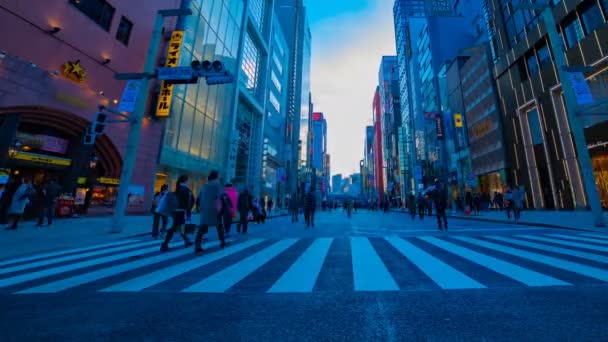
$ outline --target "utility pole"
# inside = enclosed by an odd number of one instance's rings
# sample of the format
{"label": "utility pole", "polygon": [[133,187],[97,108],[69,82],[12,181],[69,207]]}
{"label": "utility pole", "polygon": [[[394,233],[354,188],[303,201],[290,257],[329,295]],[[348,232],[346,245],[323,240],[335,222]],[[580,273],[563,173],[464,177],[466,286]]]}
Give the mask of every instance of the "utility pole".
{"label": "utility pole", "polygon": [[604,226],[603,212],[595,181],[592,164],[584,133],[584,129],[578,117],[579,112],[579,108],[573,86],[567,71],[567,63],[564,55],[565,51],[562,41],[557,31],[555,19],[554,19],[551,6],[547,4],[530,3],[514,6],[514,8],[540,11],[549,37],[549,42],[552,52],[564,96],[567,115],[573,137],[578,158],[581,175],[587,197],[587,200],[594,218],[594,222],[595,226],[600,227]]}
{"label": "utility pole", "polygon": [[137,155],[137,151],[140,139],[143,119],[148,97],[151,81],[155,72],[156,60],[162,37],[163,31],[163,25],[165,17],[185,16],[193,14],[190,9],[175,9],[171,10],[158,10],[147,55],[144,68],[144,74],[148,76],[142,77],[134,111],[132,115],[128,138],[120,180],[120,184],[115,208],[110,230],[111,233],[119,233],[122,231],[124,218],[128,203],[129,187],[130,186]]}

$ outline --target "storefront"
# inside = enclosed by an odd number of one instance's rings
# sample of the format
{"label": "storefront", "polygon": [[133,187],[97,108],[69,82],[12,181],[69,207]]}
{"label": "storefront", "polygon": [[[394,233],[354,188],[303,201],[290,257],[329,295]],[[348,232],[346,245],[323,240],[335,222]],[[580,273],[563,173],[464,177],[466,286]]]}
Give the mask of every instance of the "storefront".
{"label": "storefront", "polygon": [[591,158],[597,187],[601,203],[603,208],[608,208],[608,135],[605,133],[608,132],[608,121],[600,122],[586,129],[587,145]]}
{"label": "storefront", "polygon": [[494,193],[504,193],[507,187],[506,178],[506,174],[505,169],[494,172],[485,174],[478,176],[479,186],[479,192],[493,196]]}

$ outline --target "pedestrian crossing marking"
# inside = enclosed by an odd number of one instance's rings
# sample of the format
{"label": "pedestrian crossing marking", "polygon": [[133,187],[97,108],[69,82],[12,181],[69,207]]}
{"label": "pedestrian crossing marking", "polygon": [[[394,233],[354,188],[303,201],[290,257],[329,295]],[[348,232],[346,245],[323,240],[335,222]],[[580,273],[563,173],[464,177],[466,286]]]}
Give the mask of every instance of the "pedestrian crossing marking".
{"label": "pedestrian crossing marking", "polygon": [[137,250],[120,254],[117,254],[90,260],[67,265],[54,267],[49,269],[27,273],[12,277],[3,279],[0,279],[0,288],[50,276],[84,268],[111,262],[138,255],[150,253],[157,251],[159,247],[155,246],[150,248]]}
{"label": "pedestrian crossing marking", "polygon": [[[156,271],[100,290],[102,292],[137,292],[163,282],[170,279],[228,256],[263,242],[263,239],[254,239],[231,246],[229,246],[222,250],[217,252],[204,255],[185,262],[163,268]],[[190,253],[193,250],[189,249]]]}
{"label": "pedestrian crossing marking", "polygon": [[561,280],[536,272],[508,262],[489,256],[452,243],[429,236],[430,237],[420,237],[418,238],[463,258],[487,268],[495,272],[515,280],[528,286],[544,286],[571,285]]}
{"label": "pedestrian crossing marking", "polygon": [[193,292],[216,293],[224,292],[265,264],[281,253],[286,250],[298,241],[298,239],[284,239],[231,266],[200,281],[183,290],[182,292]]}
{"label": "pedestrian crossing marking", "polygon": [[608,282],[608,271],[574,262],[562,259],[552,257],[537,253],[530,252],[523,250],[504,246],[468,237],[455,237],[456,239],[497,251],[533,261],[539,263],[545,264],[553,267],[563,269],[575,273]]}
{"label": "pedestrian crossing marking", "polygon": [[351,237],[352,262],[354,281],[354,287],[355,291],[398,291],[399,287],[382,261],[368,239],[363,237]]}
{"label": "pedestrian crossing marking", "polygon": [[576,236],[559,234],[548,234],[546,235],[555,237],[559,238],[562,238],[570,240],[575,240],[587,242],[590,242],[598,244],[608,244],[608,241],[605,241],[599,240],[595,238],[589,238]]}
{"label": "pedestrian crossing marking", "polygon": [[302,292],[300,293],[312,292],[315,284],[331,245],[334,239],[332,238],[318,238],[309,247],[268,291],[270,293],[290,293]]}
{"label": "pedestrian crossing marking", "polygon": [[[54,293],[112,276],[146,266],[174,259],[192,253],[192,249],[182,249],[169,253],[165,253],[144,259],[126,263],[114,267],[110,267],[76,276],[63,279],[17,292],[18,294],[35,293]],[[181,246],[183,242],[170,243],[171,248]],[[209,247],[217,247],[219,242],[209,243]]]}
{"label": "pedestrian crossing marking", "polygon": [[47,259],[30,263],[15,266],[2,269],[0,269],[0,275],[15,272],[26,270],[38,267],[61,263],[62,262],[75,260],[95,256],[131,249],[157,244],[157,242],[151,241],[133,244],[95,251],[82,254],[71,255],[62,257]]}
{"label": "pedestrian crossing marking", "polygon": [[563,245],[574,247],[582,248],[602,252],[608,252],[608,247],[605,247],[583,243],[569,241],[558,239],[542,237],[527,235],[518,235],[518,237],[523,237],[529,239],[540,241],[553,243]]}
{"label": "pedestrian crossing marking", "polygon": [[5,260],[0,262],[0,267],[12,264],[52,257],[79,252],[96,249],[114,246],[120,245],[124,245],[135,242],[139,242],[139,240],[123,240],[114,242],[95,245],[52,252],[45,253]]}
{"label": "pedestrian crossing marking", "polygon": [[492,239],[511,243],[526,247],[529,247],[551,252],[572,256],[580,258],[604,263],[608,263],[608,257],[601,255],[589,253],[558,247],[537,243],[520,240],[499,236],[486,236]]}
{"label": "pedestrian crossing marking", "polygon": [[402,239],[393,237],[384,238],[403,255],[415,265],[439,286],[443,289],[466,289],[485,288],[485,286],[452,267],[412,244]]}
{"label": "pedestrian crossing marking", "polygon": [[584,233],[582,233],[578,235],[593,237],[600,239],[607,240],[608,240],[608,235],[602,234]]}

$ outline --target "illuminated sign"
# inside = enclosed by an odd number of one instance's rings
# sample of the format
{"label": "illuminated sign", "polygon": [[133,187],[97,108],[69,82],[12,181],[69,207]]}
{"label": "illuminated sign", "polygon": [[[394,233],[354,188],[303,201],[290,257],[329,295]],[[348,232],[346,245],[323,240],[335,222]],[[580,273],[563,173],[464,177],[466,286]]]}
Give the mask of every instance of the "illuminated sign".
{"label": "illuminated sign", "polygon": [[455,114],[454,115],[454,119],[455,127],[458,128],[462,128],[463,126],[462,118],[462,114],[457,113]]}
{"label": "illuminated sign", "polygon": [[62,75],[71,80],[77,82],[83,82],[87,80],[87,74],[85,69],[81,66],[80,59],[73,62],[69,61],[62,65]]}
{"label": "illuminated sign", "polygon": [[[167,58],[165,64],[166,67],[174,67],[178,66],[179,59],[185,31],[177,30],[172,32],[171,38],[169,44]],[[171,105],[174,85],[163,81],[161,84],[160,92],[156,110],[156,117],[169,117]]]}
{"label": "illuminated sign", "polygon": [[97,179],[98,184],[115,185],[119,185],[120,183],[120,179],[104,177],[101,177]]}
{"label": "illuminated sign", "polygon": [[315,121],[321,121],[323,118],[323,113],[317,112],[313,113],[312,114],[312,120]]}
{"label": "illuminated sign", "polygon": [[30,134],[21,132],[17,132],[16,137],[23,145],[28,147],[34,149],[57,153],[64,154],[66,153],[68,146],[68,142],[67,140],[51,136],[39,134]]}
{"label": "illuminated sign", "polygon": [[54,157],[43,155],[31,153],[23,152],[16,152],[10,156],[11,158],[25,161],[29,161],[38,163],[55,165],[62,166],[69,166],[72,164],[70,159]]}

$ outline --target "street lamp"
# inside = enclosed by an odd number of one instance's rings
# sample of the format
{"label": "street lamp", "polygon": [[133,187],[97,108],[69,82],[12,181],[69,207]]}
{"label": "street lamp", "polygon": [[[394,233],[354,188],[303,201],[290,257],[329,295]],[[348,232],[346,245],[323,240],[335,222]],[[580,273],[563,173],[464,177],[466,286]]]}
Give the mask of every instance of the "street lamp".
{"label": "street lamp", "polygon": [[595,226],[600,227],[604,226],[603,212],[596,185],[592,164],[587,145],[583,127],[577,117],[579,110],[576,95],[570,78],[566,71],[568,66],[565,57],[565,50],[561,39],[557,31],[555,21],[550,4],[540,4],[535,2],[533,3],[514,5],[513,8],[517,10],[529,10],[540,11],[549,37],[549,44],[552,51],[559,80],[561,82],[566,108],[566,112],[572,133],[577,154],[583,183],[588,200],[594,219]]}

